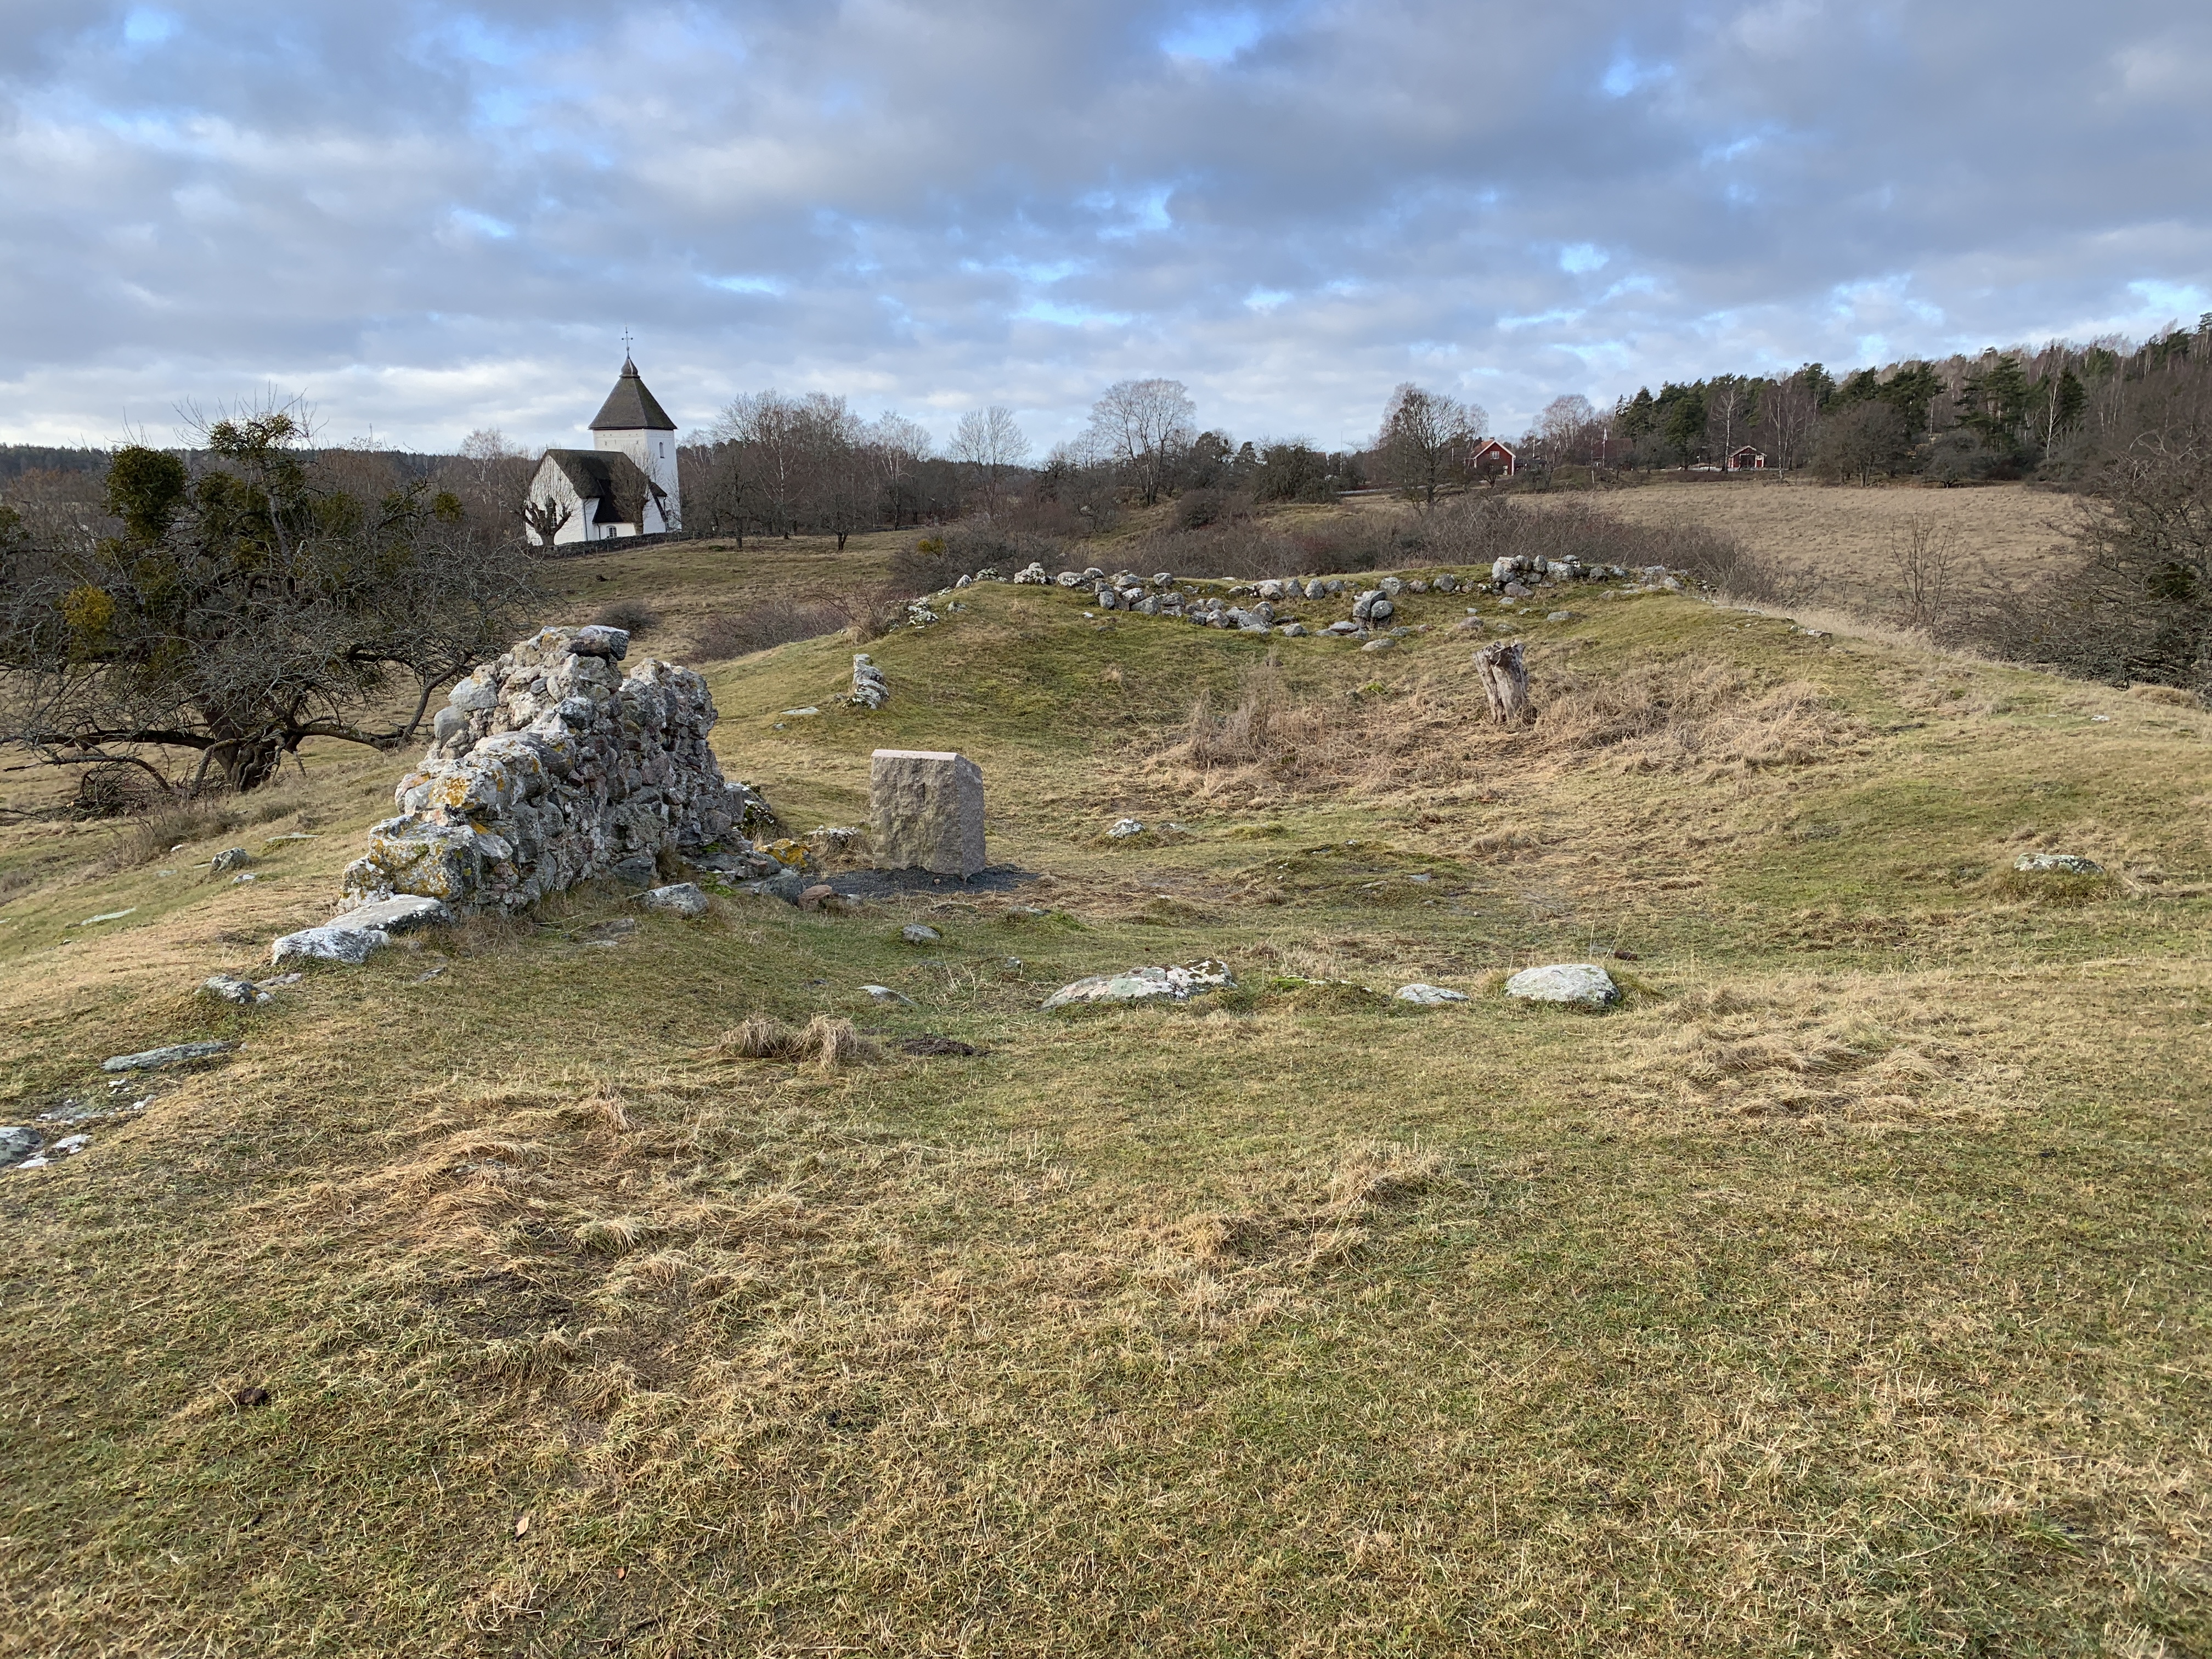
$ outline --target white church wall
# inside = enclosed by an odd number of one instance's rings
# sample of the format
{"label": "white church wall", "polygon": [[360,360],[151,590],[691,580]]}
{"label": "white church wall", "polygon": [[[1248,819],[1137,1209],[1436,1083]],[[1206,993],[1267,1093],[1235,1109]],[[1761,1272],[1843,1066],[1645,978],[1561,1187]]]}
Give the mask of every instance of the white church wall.
{"label": "white church wall", "polygon": [[656,527],[663,531],[680,528],[681,516],[675,434],[656,429],[597,430],[592,434],[597,450],[626,453],[645,475],[665,492],[665,520]]}

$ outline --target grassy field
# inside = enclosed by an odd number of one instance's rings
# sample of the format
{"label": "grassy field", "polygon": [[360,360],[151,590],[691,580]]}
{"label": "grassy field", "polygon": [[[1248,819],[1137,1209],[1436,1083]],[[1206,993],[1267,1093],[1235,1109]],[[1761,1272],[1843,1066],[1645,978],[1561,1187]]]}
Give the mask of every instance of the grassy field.
{"label": "grassy field", "polygon": [[[2013,483],[1955,489],[1833,486],[1778,478],[1656,482],[1601,495],[1602,510],[1636,524],[1691,524],[1733,535],[1783,569],[1802,573],[1826,583],[1818,599],[1844,607],[1894,580],[1897,550],[1914,520],[1953,539],[1974,585],[2026,582],[2052,570],[2063,557],[2079,503],[2063,494]],[[1563,493],[1524,497],[1539,507],[1589,497]]]}
{"label": "grassy field", "polygon": [[[1520,618],[1542,719],[1510,735],[1483,723],[1458,601],[1412,600],[1421,634],[1389,654],[1085,612],[1073,594],[992,585],[937,626],[874,642],[894,697],[877,714],[837,705],[853,644],[812,640],[710,668],[726,769],[761,786],[793,829],[861,820],[872,748],[958,747],[985,768],[994,858],[1035,877],[1009,891],[922,893],[832,917],[736,896],[688,924],[582,889],[518,924],[472,923],[307,979],[250,1012],[194,1000],[201,976],[264,961],[270,934],[323,916],[398,766],[337,748],[227,821],[0,829],[0,1121],[111,1102],[100,1057],[188,1036],[240,1038],[228,1061],[119,1091],[80,1157],[2,1176],[0,1653],[52,1655],[2178,1655],[2212,1650],[2212,1315],[2203,1297],[2212,1193],[2206,714],[1672,597],[1572,595],[1570,621]],[[883,548],[640,549],[561,566],[565,605],[648,599],[672,639],[732,594],[867,575]],[[1045,1015],[1039,1001],[1079,975],[1213,955],[1241,984],[1185,1008]],[[834,1067],[738,1058],[733,1027],[821,1014],[873,1028],[887,1052]],[[1509,1006],[1498,988],[1516,966],[1604,957],[1628,995],[1596,1018]],[[2011,870],[2033,848],[2093,855],[2110,878],[2037,885]],[[1417,1010],[1388,994],[1416,978],[1468,990],[1467,1006]],[[196,868],[228,844],[265,853],[247,885]],[[984,1052],[917,1059],[889,1045],[927,1032]]]}

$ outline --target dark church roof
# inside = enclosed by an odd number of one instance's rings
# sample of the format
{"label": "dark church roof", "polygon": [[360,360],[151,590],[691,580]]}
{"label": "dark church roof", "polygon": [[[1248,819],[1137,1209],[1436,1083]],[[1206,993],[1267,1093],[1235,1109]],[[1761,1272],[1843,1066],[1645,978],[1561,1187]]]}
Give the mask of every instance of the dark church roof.
{"label": "dark church roof", "polygon": [[589,427],[592,430],[677,429],[676,425],[644,384],[635,363],[626,356],[617,383]]}
{"label": "dark church roof", "polygon": [[619,452],[549,448],[540,464],[550,463],[559,469],[580,500],[599,499],[613,509],[595,514],[597,523],[620,522],[635,523],[648,495],[655,500],[665,500],[666,492],[650,480],[629,456]]}

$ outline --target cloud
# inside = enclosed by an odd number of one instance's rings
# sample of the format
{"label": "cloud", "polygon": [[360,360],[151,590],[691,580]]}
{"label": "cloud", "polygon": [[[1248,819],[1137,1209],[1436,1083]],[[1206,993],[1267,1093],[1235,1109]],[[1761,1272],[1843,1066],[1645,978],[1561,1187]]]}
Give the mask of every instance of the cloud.
{"label": "cloud", "polygon": [[2212,15],[2159,0],[2112,0],[2090,35],[2054,0],[1698,1],[1279,0],[1200,8],[1149,0],[469,0],[440,8],[274,0],[58,1],[19,17],[0,71],[1,437],[69,441],[274,387],[307,393],[332,429],[429,447],[489,423],[540,442],[574,441],[619,362],[625,325],[658,395],[688,428],[749,389],[827,390],[939,422],[991,402],[1019,407],[1039,447],[1074,431],[1107,382],[1160,374],[1187,381],[1210,426],[1337,443],[1370,433],[1392,386],[1420,377],[1481,398],[1510,431],[1564,391],[1610,398],[1669,378],[1950,349],[2194,320],[2212,265]]}
{"label": "cloud", "polygon": [[1265,23],[1255,11],[1241,9],[1194,11],[1179,21],[1160,40],[1161,49],[1170,56],[1212,64],[1228,62],[1256,43],[1265,32]]}

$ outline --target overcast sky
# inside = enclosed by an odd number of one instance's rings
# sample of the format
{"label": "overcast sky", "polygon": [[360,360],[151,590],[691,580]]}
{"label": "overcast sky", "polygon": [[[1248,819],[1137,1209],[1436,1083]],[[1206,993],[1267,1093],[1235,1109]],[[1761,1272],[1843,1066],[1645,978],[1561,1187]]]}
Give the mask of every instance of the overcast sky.
{"label": "overcast sky", "polygon": [[947,434],[961,410],[1004,402],[1042,447],[1073,433],[1107,382],[1157,374],[1186,381],[1210,425],[1339,445],[1364,441],[1393,386],[1409,380],[1478,400],[1507,434],[1565,391],[1606,401],[1643,383],[2151,329],[2212,308],[2212,7],[2203,0],[1292,0],[1214,9],[1122,0],[773,0],[690,5],[239,0],[130,5],[0,0],[0,439],[69,443],[173,434],[179,404],[305,393],[329,438],[446,449],[480,426],[533,445],[579,441],[633,334],[648,384],[687,429],[743,390],[830,391]]}

